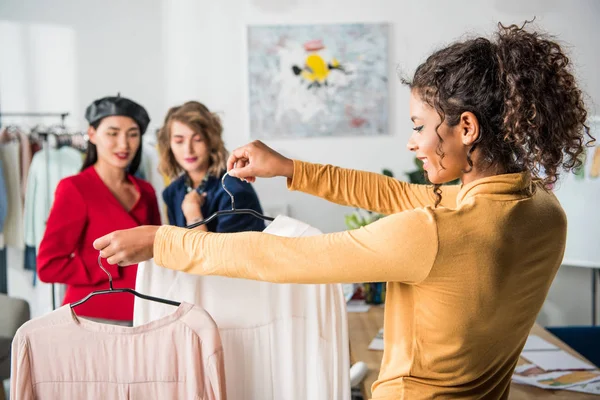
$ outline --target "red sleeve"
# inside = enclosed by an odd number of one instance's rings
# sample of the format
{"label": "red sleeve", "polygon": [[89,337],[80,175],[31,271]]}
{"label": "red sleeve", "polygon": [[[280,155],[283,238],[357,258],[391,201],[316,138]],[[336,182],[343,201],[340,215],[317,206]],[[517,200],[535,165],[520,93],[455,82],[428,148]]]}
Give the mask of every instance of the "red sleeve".
{"label": "red sleeve", "polygon": [[[48,218],[44,235],[39,248],[37,259],[37,271],[41,281],[49,283],[62,283],[74,285],[93,285],[108,281],[107,275],[98,267],[96,261],[86,267],[93,260],[82,260],[79,249],[83,246],[92,246],[92,243],[83,243],[87,226],[87,214],[85,201],[73,183],[68,178],[58,184],[55,194],[55,199]],[[105,265],[115,279],[120,276],[118,267]]]}

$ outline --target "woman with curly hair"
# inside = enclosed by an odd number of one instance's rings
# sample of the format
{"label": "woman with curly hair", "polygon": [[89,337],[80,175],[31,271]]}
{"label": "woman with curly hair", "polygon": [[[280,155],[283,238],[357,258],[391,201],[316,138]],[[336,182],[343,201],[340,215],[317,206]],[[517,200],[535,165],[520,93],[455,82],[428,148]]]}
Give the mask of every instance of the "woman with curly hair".
{"label": "woman with curly hair", "polygon": [[[231,174],[252,182],[257,177],[285,176],[289,188],[319,196],[336,203],[363,208],[390,215],[361,229],[306,238],[280,238],[261,233],[211,234],[170,227],[144,227],[113,233],[97,240],[94,245],[111,264],[130,264],[153,256],[160,266],[202,275],[222,275],[277,282],[313,283],[387,281],[384,336],[385,347],[379,379],[373,384],[374,399],[428,399],[432,398],[507,399],[512,372],[564,255],[567,222],[564,212],[549,186],[558,179],[560,170],[572,170],[580,165],[579,157],[589,137],[584,104],[568,59],[553,38],[515,26],[501,27],[493,39],[478,38],[455,43],[431,55],[417,70],[408,84],[411,90],[410,117],[415,125],[407,146],[422,162],[433,186],[407,184],[381,175],[288,159],[257,141],[235,150],[228,161]],[[458,178],[463,182],[458,186],[439,186]]]}
{"label": "woman with curly hair", "polygon": [[[163,191],[163,198],[167,207],[169,223],[181,227],[195,223],[218,211],[231,209],[231,199],[221,185],[221,179],[226,170],[227,152],[222,137],[223,128],[219,117],[200,102],[190,101],[179,106],[173,107],[168,111],[163,125],[158,135],[160,159],[159,170],[174,181]],[[264,221],[247,214],[241,215],[223,215],[202,226],[197,229],[213,232],[261,231],[265,228]],[[238,208],[252,209],[262,214],[262,209],[255,191],[249,183],[230,178],[226,183],[227,188],[233,195]]]}

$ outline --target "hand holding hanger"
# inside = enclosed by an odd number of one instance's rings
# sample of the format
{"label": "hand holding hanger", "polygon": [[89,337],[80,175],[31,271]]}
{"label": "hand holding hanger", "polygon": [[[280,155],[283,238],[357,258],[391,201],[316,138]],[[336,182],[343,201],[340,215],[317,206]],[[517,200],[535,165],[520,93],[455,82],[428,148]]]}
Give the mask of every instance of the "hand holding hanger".
{"label": "hand holding hanger", "polygon": [[107,259],[107,262],[112,265],[129,266],[153,258],[153,248],[155,236],[160,226],[141,226],[131,229],[115,231],[109,234],[95,240],[93,244],[94,248],[100,251],[100,256]]}
{"label": "hand holding hanger", "polygon": [[[113,265],[126,266],[138,263],[153,258],[153,248],[158,226],[142,226],[126,230],[116,231],[95,240],[93,244],[94,248],[100,251],[101,257],[106,258],[108,263]],[[242,214],[248,214],[267,221],[273,221],[274,218],[263,215],[252,209],[236,209],[235,204],[235,200],[231,192],[225,187],[225,179],[230,173],[225,173],[221,180],[223,188],[231,198],[232,210],[222,210],[214,213],[209,217],[185,227],[189,230],[206,224],[216,218],[223,215]],[[266,145],[266,149],[270,150]]]}
{"label": "hand holding hanger", "polygon": [[256,177],[267,178],[281,176],[291,179],[293,175],[293,161],[278,153],[260,141],[254,141],[246,145],[238,148],[231,153],[227,163],[227,168],[230,175],[249,182],[255,182]]}

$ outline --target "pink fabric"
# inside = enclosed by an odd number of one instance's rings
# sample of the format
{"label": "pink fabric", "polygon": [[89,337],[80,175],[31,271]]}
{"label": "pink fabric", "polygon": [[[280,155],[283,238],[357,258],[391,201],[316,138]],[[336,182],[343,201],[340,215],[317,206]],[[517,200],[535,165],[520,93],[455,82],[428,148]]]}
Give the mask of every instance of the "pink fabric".
{"label": "pink fabric", "polygon": [[22,400],[37,399],[42,400],[75,399],[178,399],[215,400],[226,399],[223,354],[220,338],[217,327],[210,315],[201,308],[183,302],[172,314],[142,326],[129,327],[101,324],[77,317],[68,304],[42,317],[29,321],[18,330],[12,345],[11,398]]}

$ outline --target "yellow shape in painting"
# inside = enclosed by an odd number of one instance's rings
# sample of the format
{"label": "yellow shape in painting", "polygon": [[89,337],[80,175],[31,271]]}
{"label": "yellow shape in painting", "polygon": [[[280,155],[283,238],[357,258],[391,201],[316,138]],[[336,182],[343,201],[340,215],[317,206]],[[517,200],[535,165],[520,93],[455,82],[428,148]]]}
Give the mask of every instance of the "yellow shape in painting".
{"label": "yellow shape in painting", "polygon": [[307,57],[305,64],[307,68],[302,71],[302,77],[307,80],[314,82],[315,81],[321,83],[325,81],[329,73],[329,69],[327,64],[320,55],[316,54],[312,54]]}

